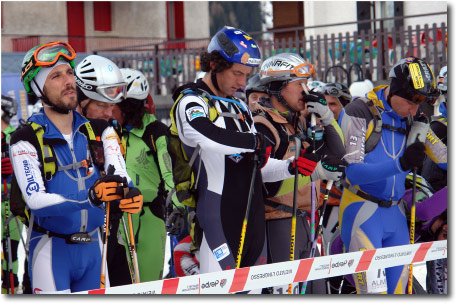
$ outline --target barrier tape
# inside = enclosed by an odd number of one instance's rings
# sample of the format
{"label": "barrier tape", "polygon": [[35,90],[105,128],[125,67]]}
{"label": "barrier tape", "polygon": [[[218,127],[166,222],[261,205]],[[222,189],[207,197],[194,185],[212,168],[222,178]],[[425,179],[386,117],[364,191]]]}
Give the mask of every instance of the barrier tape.
{"label": "barrier tape", "polygon": [[372,270],[433,260],[447,258],[447,240],[438,241],[399,246],[310,258],[242,268],[162,280],[134,284],[80,292],[74,294],[226,294],[288,284],[295,282],[308,281]]}

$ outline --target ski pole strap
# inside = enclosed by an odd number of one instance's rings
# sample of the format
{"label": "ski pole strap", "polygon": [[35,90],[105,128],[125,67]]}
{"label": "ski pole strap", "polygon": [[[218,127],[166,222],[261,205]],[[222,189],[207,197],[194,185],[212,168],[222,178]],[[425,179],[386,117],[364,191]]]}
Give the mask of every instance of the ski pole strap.
{"label": "ski pole strap", "polygon": [[[264,199],[264,204],[272,207],[278,210],[280,210],[288,213],[293,214],[293,208],[288,206],[271,201],[266,199],[265,201]],[[310,213],[304,210],[298,209],[296,211],[296,216],[303,216],[310,215]]]}
{"label": "ski pole strap", "polygon": [[392,199],[390,200],[382,200],[375,197],[367,193],[366,193],[359,189],[351,185],[344,180],[342,180],[341,183],[343,186],[356,195],[366,200],[376,203],[381,207],[385,207],[388,208],[394,205],[395,205],[399,204],[400,200],[393,201]]}

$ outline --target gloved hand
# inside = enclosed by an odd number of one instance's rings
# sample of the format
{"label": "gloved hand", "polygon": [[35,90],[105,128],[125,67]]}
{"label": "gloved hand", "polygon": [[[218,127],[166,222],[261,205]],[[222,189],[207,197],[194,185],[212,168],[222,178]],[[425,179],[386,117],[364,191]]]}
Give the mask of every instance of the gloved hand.
{"label": "gloved hand", "polygon": [[296,159],[293,160],[289,165],[288,169],[290,173],[290,174],[294,175],[296,172],[296,167],[301,175],[307,176],[310,176],[313,172],[315,169],[320,158],[317,154],[313,153],[308,153],[304,152],[300,154],[302,155]]}
{"label": "gloved hand", "polygon": [[13,174],[13,170],[11,161],[9,157],[6,157],[1,159],[1,172],[2,176],[7,177]]}
{"label": "gloved hand", "polygon": [[103,204],[101,203],[106,202],[117,200],[123,198],[123,189],[122,185],[123,179],[120,175],[108,175],[98,178],[100,179],[96,180],[92,187],[89,189],[88,196],[91,202],[97,205]]}
{"label": "gloved hand", "polygon": [[325,156],[317,165],[314,171],[311,176],[311,181],[322,180],[329,180],[338,181],[343,178],[345,174],[346,162],[334,156]]}
{"label": "gloved hand", "polygon": [[418,142],[413,143],[405,149],[404,153],[399,159],[402,169],[405,171],[409,170],[415,167],[420,167],[422,164],[425,158],[425,145],[421,142],[416,141]]}
{"label": "gloved hand", "polygon": [[304,102],[308,103],[307,104],[307,109],[310,114],[315,113],[320,120],[323,126],[330,125],[333,119],[334,119],[334,115],[327,105],[327,102],[323,94],[311,90],[308,95],[304,92],[302,92]]}
{"label": "gloved hand", "polygon": [[272,150],[272,146],[267,138],[261,133],[256,133],[256,137],[257,145],[255,149],[255,153],[258,157],[258,169],[259,169],[263,168],[266,164],[270,156]]}
{"label": "gloved hand", "polygon": [[143,202],[143,196],[138,188],[134,187],[128,187],[128,191],[125,196],[125,198],[121,199],[119,202],[119,208],[124,212],[132,214],[135,214],[140,212],[142,208]]}
{"label": "gloved hand", "polygon": [[166,231],[172,234],[173,235],[177,235],[181,233],[184,229],[185,225],[185,221],[184,217],[185,213],[185,209],[182,207],[175,207],[172,211],[168,217],[166,221]]}

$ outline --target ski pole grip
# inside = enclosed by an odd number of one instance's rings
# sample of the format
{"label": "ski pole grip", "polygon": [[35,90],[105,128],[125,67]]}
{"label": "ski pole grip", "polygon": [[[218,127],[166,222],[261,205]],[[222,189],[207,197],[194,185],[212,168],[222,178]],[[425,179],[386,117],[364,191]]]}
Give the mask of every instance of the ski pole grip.
{"label": "ski pole grip", "polygon": [[328,190],[332,190],[331,189],[333,185],[334,180],[329,180],[327,181],[326,190],[330,191]]}
{"label": "ski pole grip", "polygon": [[419,120],[414,121],[411,127],[407,140],[407,147],[416,142],[417,141],[424,143],[426,141],[426,137],[430,126],[428,118],[425,116],[421,116],[420,115]]}
{"label": "ski pole grip", "polygon": [[316,117],[315,113],[312,113],[311,116],[311,127],[314,128],[316,124]]}
{"label": "ski pole grip", "polygon": [[301,82],[301,86],[302,86],[304,91],[306,95],[310,95],[309,94],[306,84],[302,83]]}

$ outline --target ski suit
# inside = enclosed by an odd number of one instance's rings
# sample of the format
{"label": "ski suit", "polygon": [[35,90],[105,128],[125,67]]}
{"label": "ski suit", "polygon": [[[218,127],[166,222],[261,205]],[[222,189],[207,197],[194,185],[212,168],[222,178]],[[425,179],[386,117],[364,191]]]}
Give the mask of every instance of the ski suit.
{"label": "ski suit", "polygon": [[[198,144],[201,148],[200,153],[193,166],[195,176],[199,174],[197,186],[198,197],[196,215],[203,232],[203,237],[200,249],[200,272],[204,273],[235,268],[243,221],[245,215],[254,164],[253,155],[256,144],[256,139],[254,135],[256,131],[251,113],[244,101],[227,99],[215,101],[215,107],[219,113],[234,114],[230,117],[219,115],[213,123],[209,118],[209,106],[200,95],[192,94],[186,94],[180,99],[176,109],[176,121],[179,137],[188,156],[192,154]],[[274,159],[270,159],[264,168],[256,171],[253,196],[248,219],[248,227],[246,233],[240,267],[244,267],[266,263],[267,259],[265,235],[265,219],[262,189],[263,181],[275,181],[293,177],[288,171],[289,161],[281,161]],[[196,84],[210,95],[215,96],[200,78]],[[175,91],[174,96],[179,95],[181,91],[188,86],[184,85]]]}
{"label": "ski suit", "polygon": [[[171,163],[167,148],[167,142],[166,135],[167,127],[159,121],[151,114],[145,114],[142,119],[143,124],[142,128],[123,127],[123,140],[126,145],[126,159],[127,171],[135,187],[140,189],[144,199],[143,208],[140,213],[132,215],[140,276],[140,281],[144,282],[162,279],[166,243],[165,216],[165,191],[169,191],[174,187]],[[151,140],[156,148],[157,159],[153,156],[154,151],[149,148],[144,139]],[[153,135],[148,131],[151,127],[155,129]],[[127,223],[127,215],[125,214],[124,219]],[[123,235],[123,230],[120,226]]]}
{"label": "ski suit", "polygon": [[[290,260],[291,222],[293,201],[294,183],[294,177],[281,181],[266,183],[267,197],[265,197],[266,229],[268,248],[268,263],[282,262]],[[293,136],[296,132],[293,126],[284,115],[279,114],[275,109],[257,105],[261,110],[254,118],[256,129],[274,142],[274,147],[270,158],[281,159],[287,159],[295,155],[295,143]],[[299,181],[296,224],[296,239],[294,255],[295,260],[309,258],[312,245],[309,223],[306,216],[311,209],[311,177],[299,175]],[[337,122],[333,120],[334,124],[325,128],[325,143],[338,140],[340,158],[344,152],[343,143],[338,134],[336,128],[341,132]],[[324,280],[317,280],[307,283],[306,293],[313,293],[326,294]],[[306,135],[306,125],[303,117],[298,121],[298,133]],[[287,285],[273,287],[273,292],[278,294],[287,293]],[[318,199],[318,192],[316,192],[316,210],[324,202]],[[293,293],[300,293],[299,285],[293,286]],[[303,140],[301,149],[305,149],[310,144]],[[320,186],[320,181],[315,181],[316,191]],[[315,257],[320,255],[317,249]],[[337,146],[333,146],[336,151]]]}
{"label": "ski suit", "polygon": [[[31,232],[29,252],[29,271],[34,293],[67,293],[100,288],[101,260],[101,244],[99,230],[104,221],[104,210],[92,204],[88,198],[88,190],[100,176],[97,166],[85,167],[79,165],[84,159],[92,159],[88,146],[88,139],[80,130],[83,124],[90,122],[78,113],[73,110],[73,132],[65,137],[47,117],[42,109],[39,113],[33,115],[28,119],[44,127],[43,142],[52,145],[59,170],[49,179],[44,179],[41,171],[40,152],[36,150],[32,142],[34,134],[24,128],[19,129],[12,135],[10,151],[15,175],[24,198],[34,217],[34,223],[47,231],[46,233],[38,232],[34,228]],[[92,128],[99,127],[102,131],[101,139],[103,143],[104,161],[104,171],[111,163],[115,168],[115,174],[125,177],[131,183],[125,168],[125,163],[122,157],[115,132],[104,120],[90,120]],[[91,243],[75,243],[60,236],[87,232],[92,239]],[[109,280],[105,285],[109,286]]]}
{"label": "ski suit", "polygon": [[[2,234],[1,240],[2,244],[4,257],[2,260],[2,293],[5,293],[10,287],[10,285],[6,285],[5,281],[9,276],[6,271],[7,269],[8,255],[6,249],[6,229],[4,225],[5,219],[5,215],[11,216],[10,210],[6,208],[7,204],[9,208],[9,199],[11,176],[6,177],[7,188],[7,192],[5,192],[4,183],[4,177],[2,174],[1,185],[1,191],[2,195],[1,206],[1,212]],[[11,246],[11,250],[13,266],[12,270],[14,277],[14,287],[18,287],[18,279],[17,275],[18,269],[18,261],[17,254],[22,228],[22,222],[14,218],[8,223]],[[5,142],[9,141],[11,133],[12,133],[16,130],[11,124],[6,129],[2,131],[2,139],[4,135]],[[4,146],[2,145],[2,158],[5,151],[8,152],[8,145]],[[4,147],[7,150],[3,150]]]}
{"label": "ski suit", "polygon": [[[405,191],[405,179],[408,171],[403,171],[398,159],[403,155],[406,145],[406,133],[383,128],[381,132],[381,139],[373,150],[365,155],[366,134],[371,131],[374,121],[371,112],[361,99],[357,99],[346,106],[342,111],[339,120],[345,139],[346,154],[345,158],[348,163],[346,170],[346,182],[377,199],[391,202],[391,207],[384,207],[372,201],[364,199],[344,187],[340,205],[339,220],[341,236],[346,249],[349,252],[409,244],[409,234],[404,206],[400,201]],[[357,292],[362,294],[371,293],[405,293],[408,276],[408,265],[392,267],[373,272],[365,272],[354,274]],[[396,128],[406,129],[407,120],[396,114],[386,100],[385,92],[386,86],[380,86],[369,92],[367,98],[373,101],[381,115],[383,123]]]}

